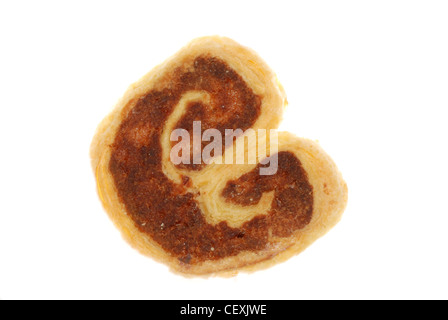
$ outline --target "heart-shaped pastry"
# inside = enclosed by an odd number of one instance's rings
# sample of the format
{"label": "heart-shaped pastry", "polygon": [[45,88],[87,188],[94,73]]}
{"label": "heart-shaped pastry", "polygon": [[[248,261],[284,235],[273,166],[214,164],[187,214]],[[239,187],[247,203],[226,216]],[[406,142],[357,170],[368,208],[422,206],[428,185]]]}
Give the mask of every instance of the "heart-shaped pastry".
{"label": "heart-shaped pastry", "polygon": [[300,252],[335,225],[339,221],[347,201],[347,187],[333,161],[315,142],[297,137],[287,132],[276,132],[287,102],[285,94],[274,73],[256,53],[227,38],[217,37],[204,37],[193,41],[130,87],[113,111],[99,126],[91,147],[92,165],[96,175],[99,196],[110,217],[128,242],[139,251],[169,265],[173,270],[185,274],[234,274],[239,270],[253,271],[283,261]]}

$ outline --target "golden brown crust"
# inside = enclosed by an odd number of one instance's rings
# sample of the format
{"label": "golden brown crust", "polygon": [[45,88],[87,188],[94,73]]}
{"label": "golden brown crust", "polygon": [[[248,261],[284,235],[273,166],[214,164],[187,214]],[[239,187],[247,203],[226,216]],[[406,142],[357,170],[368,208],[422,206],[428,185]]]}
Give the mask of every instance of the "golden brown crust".
{"label": "golden brown crust", "polygon": [[[216,260],[207,260],[192,264],[184,263],[174,256],[168,253],[152,238],[138,229],[119,196],[109,165],[111,157],[111,149],[120,126],[139,99],[151,90],[160,90],[169,85],[170,81],[169,75],[177,68],[198,56],[207,54],[226,62],[250,87],[255,94],[263,97],[260,115],[252,127],[254,129],[276,129],[281,119],[283,110],[287,103],[285,94],[272,71],[254,52],[226,38],[218,37],[205,37],[193,41],[164,63],[158,66],[136,83],[131,86],[109,116],[105,118],[98,128],[91,147],[92,165],[95,171],[98,187],[98,192],[104,207],[112,220],[128,242],[142,253],[167,264],[175,271],[185,274],[203,275],[208,274],[232,275],[238,270],[251,271],[266,267],[287,259],[303,250],[337,223],[345,207],[347,199],[347,187],[334,163],[315,142],[298,138],[288,133],[279,133],[278,150],[292,152],[300,161],[307,174],[309,182],[313,188],[313,214],[311,220],[304,228],[285,238],[276,238],[275,242],[258,251],[243,251],[236,255]],[[209,181],[228,181],[239,177],[253,169],[255,165],[220,165],[212,164],[197,172],[187,172],[192,181],[191,189],[201,189],[201,195],[197,200],[208,223],[227,221],[230,225],[237,226],[251,218],[273,199],[264,196],[257,205],[250,208],[234,205],[222,199],[220,192],[223,188],[222,184]],[[180,183],[183,172],[169,161],[168,147],[163,149],[163,173],[172,181]],[[161,137],[162,145],[169,146],[169,133],[184,113],[179,105],[164,124],[164,129]],[[206,99],[201,92],[193,92],[185,95],[183,99],[195,98]]]}

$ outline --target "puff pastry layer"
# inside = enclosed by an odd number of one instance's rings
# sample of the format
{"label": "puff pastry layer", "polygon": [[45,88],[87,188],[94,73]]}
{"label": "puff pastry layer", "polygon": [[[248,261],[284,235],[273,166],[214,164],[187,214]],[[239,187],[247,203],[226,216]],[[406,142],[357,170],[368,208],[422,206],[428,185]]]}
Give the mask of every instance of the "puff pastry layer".
{"label": "puff pastry layer", "polygon": [[[97,181],[98,192],[105,209],[126,240],[140,252],[168,265],[174,270],[185,275],[234,274],[239,270],[252,271],[283,261],[300,252],[325,233],[339,221],[347,202],[347,187],[333,161],[315,142],[297,137],[287,132],[278,132],[278,141],[270,141],[277,148],[278,170],[274,175],[259,175],[263,153],[258,153],[256,164],[186,164],[174,165],[170,160],[170,151],[173,146],[170,137],[172,130],[182,128],[192,133],[192,121],[201,121],[203,130],[216,127],[225,137],[225,129],[277,129],[287,102],[285,93],[273,72],[255,52],[227,38],[214,36],[196,39],[129,88],[110,115],[105,118],[98,128],[91,146],[91,158]],[[246,154],[253,149],[264,149],[259,142],[243,146]],[[233,145],[223,145],[223,157]],[[270,147],[264,147],[265,154],[272,156]],[[241,136],[234,144],[245,140]]]}

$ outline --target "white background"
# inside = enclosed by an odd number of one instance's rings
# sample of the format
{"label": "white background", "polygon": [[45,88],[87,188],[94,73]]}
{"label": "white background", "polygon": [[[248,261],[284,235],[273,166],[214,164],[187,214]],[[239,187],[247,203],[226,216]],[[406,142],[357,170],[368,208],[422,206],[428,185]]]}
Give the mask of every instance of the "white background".
{"label": "white background", "polygon": [[[0,147],[0,298],[113,299],[389,299],[448,298],[448,173],[447,130],[448,89],[448,5],[446,1],[182,1],[2,1],[0,5]],[[290,105],[281,128],[301,136],[318,140],[339,166],[349,187],[349,204],[341,222],[302,254],[270,269],[252,274],[242,274],[234,278],[188,279],[172,274],[167,267],[140,255],[125,243],[103,210],[97,196],[88,151],[96,127],[129,85],[195,37],[214,34],[225,35],[255,50],[274,69],[287,92]]]}

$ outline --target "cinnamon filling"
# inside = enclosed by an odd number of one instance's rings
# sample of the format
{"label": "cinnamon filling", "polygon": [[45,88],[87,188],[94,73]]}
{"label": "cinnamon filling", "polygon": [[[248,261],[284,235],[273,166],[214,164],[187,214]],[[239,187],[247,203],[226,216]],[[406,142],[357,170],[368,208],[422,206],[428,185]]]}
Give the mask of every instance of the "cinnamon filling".
{"label": "cinnamon filling", "polygon": [[[208,224],[200,210],[194,194],[186,191],[190,179],[184,176],[179,186],[167,178],[162,171],[162,150],[160,138],[164,123],[173,111],[183,94],[191,90],[203,90],[209,93],[211,99],[209,104],[199,103],[191,103],[175,127],[185,129],[191,132],[193,121],[201,120],[203,130],[214,128],[220,130],[223,135],[225,129],[240,129],[245,130],[251,127],[260,115],[262,97],[255,95],[240,76],[225,63],[217,58],[203,56],[198,58],[189,66],[177,69],[166,82],[165,89],[150,91],[139,99],[128,113],[117,132],[112,149],[109,167],[120,199],[124,204],[128,214],[133,220],[140,231],[146,233],[166,251],[185,263],[195,263],[206,260],[214,260],[235,255],[243,251],[255,251],[264,249],[274,237],[286,237],[310,223],[313,209],[313,189],[299,160],[291,152],[278,152],[278,172],[271,176],[259,176],[259,167],[235,180],[228,182],[221,195],[229,201],[244,206],[257,204],[264,192],[274,191],[275,195],[270,211],[265,215],[260,215],[236,228],[232,228],[225,221],[215,225]],[[187,170],[201,170],[206,164],[178,165]]]}

